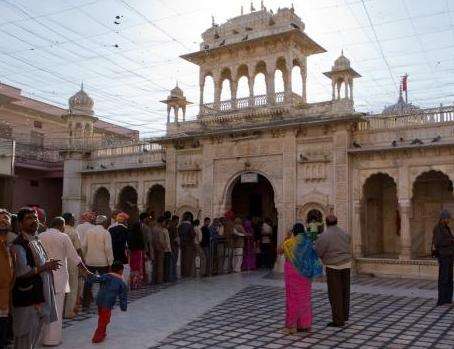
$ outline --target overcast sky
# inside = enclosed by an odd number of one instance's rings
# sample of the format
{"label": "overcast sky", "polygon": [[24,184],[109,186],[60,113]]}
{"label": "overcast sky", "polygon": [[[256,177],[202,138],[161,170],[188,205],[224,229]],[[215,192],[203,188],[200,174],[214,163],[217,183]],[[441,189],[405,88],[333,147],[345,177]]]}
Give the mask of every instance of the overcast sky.
{"label": "overcast sky", "polygon": [[[191,116],[197,115],[199,96],[197,66],[178,58],[179,55],[198,50],[202,32],[211,26],[211,14],[218,24],[240,14],[241,4],[248,12],[251,2],[236,0],[0,0],[0,81],[23,89],[23,94],[63,107],[67,107],[67,99],[78,90],[82,80],[85,89],[95,101],[95,112],[100,118],[125,126],[140,130],[143,138],[163,134],[166,118],[165,105],[159,103],[178,80],[188,99],[196,104],[187,112]],[[355,106],[358,111],[378,112],[397,99],[400,76],[408,72],[409,101],[420,106],[437,106],[441,103],[450,105],[454,100],[454,0],[299,0],[294,3],[295,10],[305,23],[305,32],[328,51],[311,57],[308,63],[308,102],[327,100],[331,97],[331,82],[321,74],[329,69],[342,50],[362,77],[355,81]],[[265,0],[265,6],[274,10],[280,7],[290,7],[291,1]],[[255,0],[255,7],[260,9],[260,1]]]}

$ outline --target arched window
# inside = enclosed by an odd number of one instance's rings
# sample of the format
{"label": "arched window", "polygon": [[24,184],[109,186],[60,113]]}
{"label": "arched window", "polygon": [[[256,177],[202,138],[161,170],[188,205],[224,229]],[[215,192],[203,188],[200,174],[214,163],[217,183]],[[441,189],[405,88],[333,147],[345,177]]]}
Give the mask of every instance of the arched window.
{"label": "arched window", "polygon": [[203,102],[204,104],[213,103],[214,99],[214,81],[212,77],[213,76],[207,75],[205,78],[204,86],[204,90],[203,95],[204,99]]}

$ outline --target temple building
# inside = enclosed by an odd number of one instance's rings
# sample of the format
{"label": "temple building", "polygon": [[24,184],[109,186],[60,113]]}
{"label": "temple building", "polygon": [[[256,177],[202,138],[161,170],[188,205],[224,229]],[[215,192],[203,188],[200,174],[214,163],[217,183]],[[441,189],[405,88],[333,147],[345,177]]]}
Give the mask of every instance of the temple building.
{"label": "temple building", "polygon": [[63,159],[59,151],[67,149],[84,149],[97,148],[111,144],[134,142],[138,140],[138,132],[100,120],[94,116],[94,102],[82,88],[70,98],[68,104],[68,110],[24,96],[20,89],[4,84],[0,84],[0,206],[15,211],[24,206],[36,206],[42,208],[51,217],[61,214],[63,182]]}
{"label": "temple building", "polygon": [[[352,234],[356,272],[360,273],[422,278],[436,278],[436,263],[430,258],[431,234],[440,212],[444,207],[454,213],[453,181],[454,165],[454,106],[421,109],[408,103],[400,96],[398,102],[376,116],[356,112],[354,106],[354,80],[361,77],[342,52],[325,74],[332,88],[332,99],[322,102],[308,104],[307,58],[326,51],[307,34],[305,25],[292,8],[282,8],[274,12],[263,7],[219,24],[214,24],[203,33],[200,50],[181,56],[199,67],[200,109],[195,120],[185,117],[186,97],[178,85],[163,102],[168,106],[166,134],[159,138],[129,146],[116,146],[88,151],[74,149],[64,152],[63,208],[77,214],[90,208],[100,213],[109,213],[115,208],[126,210],[135,218],[141,210],[149,210],[155,217],[167,210],[179,215],[189,211],[195,217],[220,217],[230,208],[239,216],[270,217],[278,226],[278,243],[282,240],[294,223],[299,220],[306,222],[309,215],[323,217],[333,211],[337,216],[340,225]],[[203,95],[207,78],[214,81],[214,102],[207,103]],[[255,77],[260,74],[265,76],[266,94],[255,93]],[[292,90],[292,70],[296,68],[303,89],[298,93]],[[246,81],[249,94],[240,98],[237,93],[240,80]],[[275,77],[277,70],[282,75],[284,90],[277,93]],[[229,86],[231,98],[222,100],[222,88]]]}

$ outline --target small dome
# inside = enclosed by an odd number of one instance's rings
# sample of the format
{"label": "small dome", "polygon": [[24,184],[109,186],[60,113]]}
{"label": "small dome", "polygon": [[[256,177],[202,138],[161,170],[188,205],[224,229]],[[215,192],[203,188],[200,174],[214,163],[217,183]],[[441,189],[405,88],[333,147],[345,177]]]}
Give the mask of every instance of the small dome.
{"label": "small dome", "polygon": [[343,55],[343,51],[341,55],[335,61],[334,65],[333,70],[342,70],[349,69],[350,67],[350,61]]}
{"label": "small dome", "polygon": [[79,91],[71,97],[70,97],[68,102],[70,111],[72,114],[93,115],[93,109],[94,103],[92,99],[83,89],[83,84],[80,91]]}
{"label": "small dome", "polygon": [[394,104],[390,106],[385,107],[382,112],[383,115],[404,115],[414,113],[420,110],[420,108],[410,103],[405,102],[405,101],[402,96],[402,93],[400,93],[398,101]]}
{"label": "small dome", "polygon": [[170,96],[173,97],[183,97],[183,92],[178,86],[178,84],[175,88],[170,91]]}

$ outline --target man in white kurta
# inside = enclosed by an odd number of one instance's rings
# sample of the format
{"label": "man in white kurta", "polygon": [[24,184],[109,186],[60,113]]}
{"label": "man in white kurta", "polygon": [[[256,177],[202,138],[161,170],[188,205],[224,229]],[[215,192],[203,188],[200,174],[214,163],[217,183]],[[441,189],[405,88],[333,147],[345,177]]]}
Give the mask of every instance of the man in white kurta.
{"label": "man in white kurta", "polygon": [[49,257],[60,260],[61,268],[53,272],[58,320],[48,325],[43,328],[43,344],[49,346],[53,346],[61,344],[62,340],[62,322],[64,305],[65,293],[70,291],[69,285],[68,262],[69,261],[83,270],[86,270],[68,235],[64,234],[65,222],[62,217],[56,217],[51,221],[50,228],[40,234],[40,239]]}

